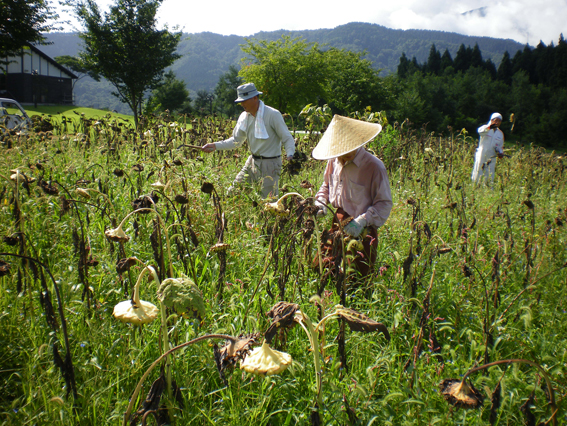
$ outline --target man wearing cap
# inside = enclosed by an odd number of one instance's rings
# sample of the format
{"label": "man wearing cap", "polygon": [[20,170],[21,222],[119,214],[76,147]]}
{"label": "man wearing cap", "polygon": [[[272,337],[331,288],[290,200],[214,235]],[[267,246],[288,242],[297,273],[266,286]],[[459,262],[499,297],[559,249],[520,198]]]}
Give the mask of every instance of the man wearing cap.
{"label": "man wearing cap", "polygon": [[344,232],[353,237],[361,237],[364,249],[356,254],[354,260],[356,268],[363,276],[368,273],[376,258],[377,236],[377,229],[385,223],[392,209],[392,200],[388,176],[384,163],[362,147],[375,138],[383,128],[378,124],[335,115],[333,119],[312,154],[315,159],[327,161],[323,182],[317,194],[315,203],[319,208],[318,216],[326,215],[328,203],[336,210],[332,231],[339,228],[336,219],[342,223],[348,218],[352,218],[344,228]]}
{"label": "man wearing cap", "polygon": [[490,177],[490,184],[493,184],[495,172],[496,158],[503,158],[504,134],[499,128],[502,121],[502,115],[498,113],[494,113],[488,123],[478,128],[478,132],[480,136],[479,144],[476,151],[475,160],[472,173],[471,178],[475,183],[479,183],[483,178],[486,183]]}
{"label": "man wearing cap", "polygon": [[243,168],[237,175],[232,185],[229,189],[229,194],[236,186],[245,182],[252,183],[262,179],[262,197],[277,196],[279,192],[278,185],[282,166],[281,147],[283,142],[288,160],[292,158],[295,151],[295,142],[285,123],[281,113],[277,110],[264,104],[258,97],[263,93],[258,91],[253,83],[242,84],[237,89],[238,98],[234,101],[240,104],[244,110],[240,116],[230,138],[222,141],[207,144],[202,147],[203,152],[212,152],[216,150],[226,150],[238,148],[247,140],[252,153],[247,160]]}

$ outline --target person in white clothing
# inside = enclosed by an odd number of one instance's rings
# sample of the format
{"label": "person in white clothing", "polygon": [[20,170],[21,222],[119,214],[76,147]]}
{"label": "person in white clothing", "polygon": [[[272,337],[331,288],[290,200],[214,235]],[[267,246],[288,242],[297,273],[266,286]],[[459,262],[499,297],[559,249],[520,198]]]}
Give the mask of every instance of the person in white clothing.
{"label": "person in white clothing", "polygon": [[232,193],[235,187],[244,183],[251,183],[262,180],[262,199],[271,196],[277,196],[279,192],[278,186],[282,165],[281,152],[281,145],[284,144],[286,155],[288,160],[292,159],[295,152],[295,142],[285,123],[282,114],[277,110],[264,104],[258,97],[263,93],[258,91],[253,83],[242,84],[237,89],[238,98],[234,101],[240,104],[244,110],[240,116],[230,138],[225,140],[204,145],[201,149],[205,152],[212,152],[216,150],[226,150],[238,148],[247,140],[252,155],[249,156],[243,168],[237,175],[228,192]]}
{"label": "person in white clothing", "polygon": [[494,180],[496,160],[503,157],[504,138],[504,134],[499,128],[502,121],[502,115],[498,113],[494,113],[488,123],[478,128],[478,132],[480,136],[479,144],[476,152],[474,165],[471,177],[472,181],[479,183],[483,178],[486,183],[490,177],[491,185]]}

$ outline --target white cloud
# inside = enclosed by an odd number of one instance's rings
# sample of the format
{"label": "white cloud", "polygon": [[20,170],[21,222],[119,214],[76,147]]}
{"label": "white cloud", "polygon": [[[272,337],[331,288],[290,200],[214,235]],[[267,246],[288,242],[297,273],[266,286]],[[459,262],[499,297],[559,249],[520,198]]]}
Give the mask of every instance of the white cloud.
{"label": "white cloud", "polygon": [[[334,27],[351,22],[369,22],[396,29],[422,29],[446,31],[469,35],[513,39],[520,42],[535,45],[541,40],[546,44],[557,41],[561,32],[567,33],[567,0],[400,0],[359,0],[352,2],[326,0],[289,0],[285,2],[268,3],[264,0],[249,0],[241,4],[226,0],[209,1],[165,0],[158,11],[159,22],[170,27],[179,26],[184,32],[193,33],[207,31],[219,34],[249,36],[261,31],[288,30],[304,30]],[[104,9],[114,2],[110,0],[98,0],[99,6]],[[484,8],[485,14],[473,13],[462,13]]]}

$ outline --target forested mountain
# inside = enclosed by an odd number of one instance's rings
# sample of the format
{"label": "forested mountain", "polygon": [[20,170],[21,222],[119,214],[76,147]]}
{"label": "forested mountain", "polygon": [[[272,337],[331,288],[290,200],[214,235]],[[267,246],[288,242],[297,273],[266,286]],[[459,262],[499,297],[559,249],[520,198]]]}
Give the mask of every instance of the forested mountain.
{"label": "forested mountain", "polygon": [[[321,29],[317,30],[260,32],[249,37],[261,40],[276,40],[285,34],[293,38],[300,37],[309,42],[315,42],[322,46],[326,46],[358,52],[366,51],[368,59],[385,75],[395,72],[403,52],[409,59],[414,57],[422,63],[427,59],[432,43],[441,52],[448,50],[454,57],[461,44],[471,47],[478,44],[484,59],[489,59],[498,66],[506,50],[512,56],[518,51],[523,49],[524,45],[514,41],[484,37],[472,37],[448,32],[420,30],[394,30],[376,24],[360,23],[351,23],[331,29]],[[217,83],[220,76],[233,64],[239,65],[244,55],[239,46],[246,42],[246,38],[239,36],[224,36],[208,32],[192,34],[184,34],[178,50],[182,57],[171,67],[178,79],[183,80],[193,96],[199,90],[212,91]],[[111,87],[103,82],[97,83],[85,77],[75,85],[76,104],[117,110],[125,112],[125,107],[110,95]],[[76,55],[79,50],[80,39],[76,33],[51,33],[46,36],[53,44],[40,48],[51,57],[63,55]]]}

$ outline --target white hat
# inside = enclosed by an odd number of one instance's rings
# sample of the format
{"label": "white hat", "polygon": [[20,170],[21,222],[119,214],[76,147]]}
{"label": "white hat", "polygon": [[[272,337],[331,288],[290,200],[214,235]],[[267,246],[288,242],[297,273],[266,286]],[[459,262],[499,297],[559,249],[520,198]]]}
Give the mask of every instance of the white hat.
{"label": "white hat", "polygon": [[490,120],[496,119],[496,118],[501,120],[502,122],[502,115],[500,113],[496,112],[494,113],[493,113]]}
{"label": "white hat", "polygon": [[358,120],[338,115],[335,114],[330,124],[312,153],[313,158],[320,160],[327,160],[341,156],[353,151],[364,145],[372,140],[379,134],[382,129],[380,124]]}
{"label": "white hat", "polygon": [[255,86],[254,83],[247,83],[237,87],[237,92],[238,98],[233,102],[238,103],[239,103],[255,96],[264,93],[258,91]]}

